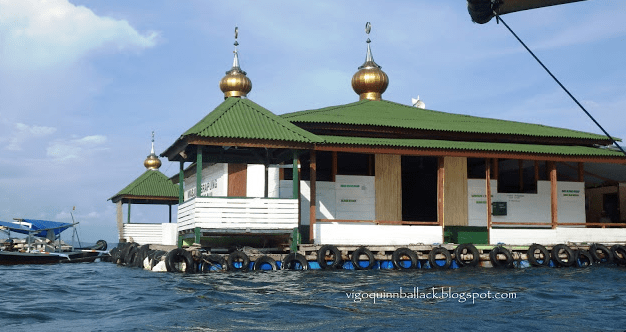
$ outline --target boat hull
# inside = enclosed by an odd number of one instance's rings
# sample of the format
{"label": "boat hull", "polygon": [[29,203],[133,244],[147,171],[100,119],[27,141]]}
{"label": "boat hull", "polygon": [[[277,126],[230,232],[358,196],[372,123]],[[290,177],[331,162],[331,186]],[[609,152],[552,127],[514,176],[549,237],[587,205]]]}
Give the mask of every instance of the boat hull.
{"label": "boat hull", "polygon": [[0,265],[40,264],[72,263],[79,262],[91,262],[100,257],[101,252],[95,251],[80,251],[61,253],[28,253],[8,251],[0,251]]}

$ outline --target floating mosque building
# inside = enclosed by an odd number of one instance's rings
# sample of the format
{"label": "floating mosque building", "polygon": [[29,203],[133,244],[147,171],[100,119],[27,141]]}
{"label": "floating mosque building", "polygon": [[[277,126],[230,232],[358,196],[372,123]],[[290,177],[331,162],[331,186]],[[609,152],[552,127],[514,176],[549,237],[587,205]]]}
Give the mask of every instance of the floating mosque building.
{"label": "floating mosque building", "polygon": [[[236,42],[233,65],[219,83],[225,99],[212,111],[182,134],[160,156],[179,164],[179,174],[168,180],[157,169],[151,169],[110,200],[118,204],[118,225],[121,239],[127,239],[131,230],[121,217],[121,203],[179,204],[176,219],[168,229],[179,246],[196,245],[205,248],[221,248],[245,246],[283,248],[300,243],[317,245],[400,246],[449,243],[504,244],[514,245],[600,242],[609,243],[626,242],[626,187],[620,178],[625,173],[626,157],[611,147],[613,141],[606,136],[562,128],[443,112],[398,103],[382,98],[391,79],[374,60],[368,38],[365,61],[352,77],[352,86],[359,99],[351,103],[278,115],[247,98],[253,84],[240,66]],[[604,197],[611,201],[611,218],[606,218]],[[602,183],[611,183],[610,188],[593,189]],[[144,192],[138,189],[149,183],[153,186]]]}

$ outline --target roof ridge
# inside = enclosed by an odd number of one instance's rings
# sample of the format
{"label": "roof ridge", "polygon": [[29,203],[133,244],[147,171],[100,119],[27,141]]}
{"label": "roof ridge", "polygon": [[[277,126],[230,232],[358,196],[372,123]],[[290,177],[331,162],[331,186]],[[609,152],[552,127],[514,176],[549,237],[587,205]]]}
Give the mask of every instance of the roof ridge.
{"label": "roof ridge", "polygon": [[[251,108],[258,113],[264,116],[268,119],[274,122],[279,125],[283,128],[305,139],[309,140],[311,139],[301,132],[306,132],[313,136],[317,137],[317,135],[304,130],[301,128],[294,125],[290,122],[284,119],[280,116],[273,113],[262,106],[258,104],[253,101],[248,99],[252,103],[268,113],[270,113],[275,116],[273,118],[264,112],[258,112],[260,111],[253,108]],[[277,119],[285,121],[294,127],[290,128],[280,121],[277,121]],[[299,132],[293,128],[301,130]],[[245,106],[250,107],[249,104]]]}
{"label": "roof ridge", "polygon": [[280,115],[280,117],[282,117],[289,118],[303,113],[307,113],[311,114],[325,112],[337,109],[346,108],[355,104],[360,103],[365,103],[371,101],[366,99],[367,100],[361,100],[354,102],[346,104],[331,106],[325,107],[318,109],[305,110],[288,113]]}

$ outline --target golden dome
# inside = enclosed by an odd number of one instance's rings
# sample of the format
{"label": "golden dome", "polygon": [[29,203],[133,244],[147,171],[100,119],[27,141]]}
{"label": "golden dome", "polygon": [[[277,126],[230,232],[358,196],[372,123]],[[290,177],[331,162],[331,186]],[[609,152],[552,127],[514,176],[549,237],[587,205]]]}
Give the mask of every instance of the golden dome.
{"label": "golden dome", "polygon": [[220,89],[224,94],[224,98],[233,97],[244,97],[250,92],[252,88],[252,84],[250,79],[246,76],[246,72],[241,70],[238,66],[237,68],[233,67],[230,71],[226,72],[226,76],[222,78],[219,84]]}
{"label": "golden dome", "polygon": [[156,155],[154,151],[154,132],[152,132],[152,146],[150,156],[149,154],[144,162],[144,165],[147,169],[152,170],[158,170],[162,164],[160,160]]}
{"label": "golden dome", "polygon": [[241,69],[239,65],[237,46],[238,29],[236,26],[235,31],[235,45],[233,65],[232,67],[221,80],[219,84],[221,90],[224,94],[225,99],[229,97],[244,97],[252,90],[252,84],[250,79],[246,76],[246,72]]}
{"label": "golden dome", "polygon": [[160,168],[161,164],[162,164],[159,158],[154,154],[150,154],[146,159],[144,162],[144,166],[148,169],[152,170],[156,170]]}
{"label": "golden dome", "polygon": [[381,100],[382,96],[389,84],[389,79],[386,73],[382,71],[381,67],[374,62],[371,52],[369,37],[367,41],[368,44],[366,60],[356,73],[352,76],[352,85],[353,89],[359,96],[360,101],[364,99],[375,100]]}

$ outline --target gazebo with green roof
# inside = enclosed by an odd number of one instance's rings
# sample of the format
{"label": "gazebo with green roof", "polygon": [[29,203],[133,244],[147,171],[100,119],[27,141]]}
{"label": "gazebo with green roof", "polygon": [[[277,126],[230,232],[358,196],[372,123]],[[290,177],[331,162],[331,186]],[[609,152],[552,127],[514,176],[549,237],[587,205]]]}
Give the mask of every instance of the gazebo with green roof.
{"label": "gazebo with green roof", "polygon": [[[169,205],[169,223],[172,223],[172,206],[178,204],[179,185],[173,183],[169,178],[159,171],[161,163],[154,151],[154,139],[153,137],[151,154],[144,160],[144,165],[147,169],[144,173],[109,199],[117,205],[117,223],[120,242],[125,242],[131,237],[139,243],[140,238],[145,238],[148,234],[140,229],[139,234],[129,235],[125,231],[122,208],[123,204],[127,204],[127,225],[131,224],[131,204]],[[144,225],[149,228],[151,226],[144,224],[135,224],[140,228]],[[159,240],[152,240],[153,243]]]}

